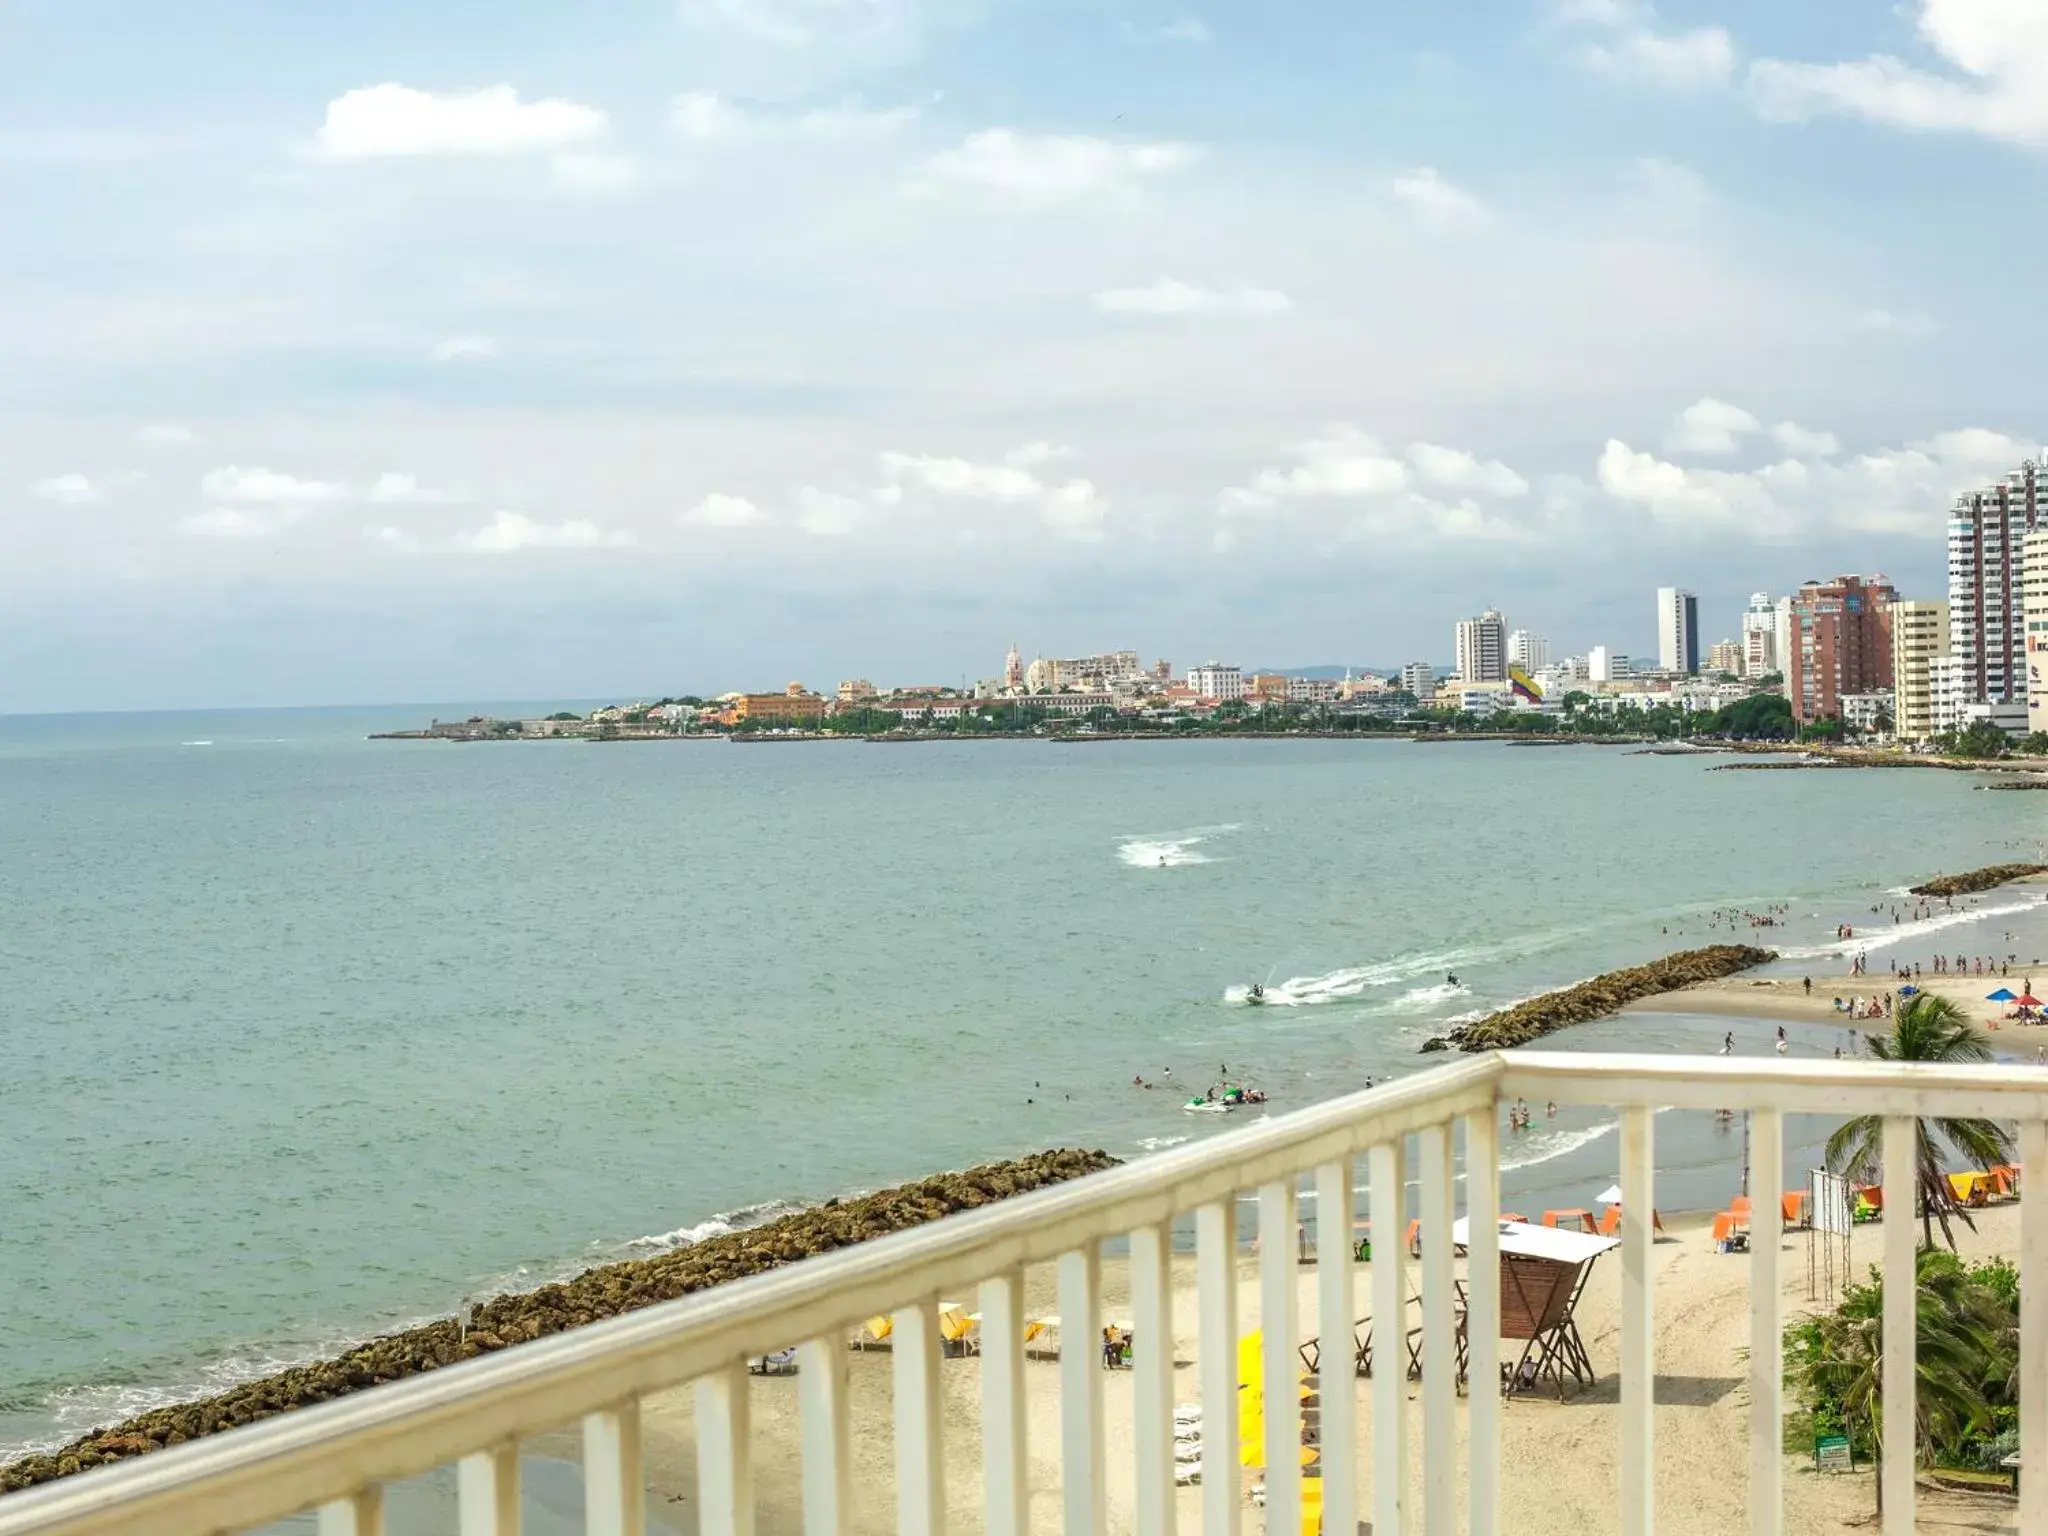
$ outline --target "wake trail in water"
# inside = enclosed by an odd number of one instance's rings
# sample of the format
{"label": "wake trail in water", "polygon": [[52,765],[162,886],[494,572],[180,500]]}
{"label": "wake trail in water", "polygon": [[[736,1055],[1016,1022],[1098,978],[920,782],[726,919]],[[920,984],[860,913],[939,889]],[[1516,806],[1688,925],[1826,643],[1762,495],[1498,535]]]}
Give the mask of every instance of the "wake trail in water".
{"label": "wake trail in water", "polygon": [[1130,837],[1120,843],[1117,852],[1120,862],[1131,868],[1169,868],[1212,863],[1215,859],[1200,848],[1213,838],[1241,830],[1239,824],[1224,824],[1167,834],[1146,834]]}

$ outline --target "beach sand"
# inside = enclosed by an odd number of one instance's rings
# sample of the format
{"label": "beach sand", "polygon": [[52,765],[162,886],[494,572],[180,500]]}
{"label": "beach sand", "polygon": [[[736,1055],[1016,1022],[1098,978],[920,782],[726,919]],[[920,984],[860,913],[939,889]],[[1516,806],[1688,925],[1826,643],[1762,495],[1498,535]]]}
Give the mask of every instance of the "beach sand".
{"label": "beach sand", "polygon": [[[1747,1259],[1714,1252],[1704,1218],[1667,1217],[1668,1235],[1655,1246],[1657,1517],[1660,1530],[1707,1536],[1747,1527],[1748,1410],[1745,1355],[1748,1341]],[[1503,1528],[1520,1536],[1574,1536],[1611,1526],[1619,1496],[1618,1391],[1621,1264],[1615,1252],[1599,1260],[1578,1312],[1584,1340],[1600,1379],[1596,1387],[1566,1402],[1538,1397],[1509,1400],[1502,1410]],[[895,1526],[889,1354],[876,1352],[851,1356],[855,1527],[880,1533]],[[795,1378],[750,1379],[759,1529],[766,1536],[800,1531],[798,1388]],[[652,1517],[684,1532],[696,1527],[693,1412],[688,1392],[649,1400],[643,1427]],[[978,1365],[972,1358],[942,1361],[944,1449],[949,1528],[966,1533],[982,1529]],[[1785,1461],[1786,1530],[1794,1533],[1843,1531],[1868,1522],[1875,1493],[1869,1473],[1817,1475],[1805,1455]],[[1058,1364],[1027,1363],[1033,1529],[1060,1529]],[[1105,1378],[1105,1440],[1109,1529],[1118,1534],[1132,1529],[1135,1476],[1132,1376],[1114,1371]],[[2015,1530],[2013,1501],[1939,1492],[1923,1485],[1920,1529],[1965,1532]],[[1174,1259],[1175,1400],[1197,1401],[1196,1296],[1192,1258]],[[1957,1228],[1965,1255],[2016,1252],[2017,1206],[1977,1212],[1977,1231]],[[1783,1243],[1781,1271],[1787,1318],[1808,1310],[1806,1235],[1794,1232]],[[1357,1380],[1362,1530],[1371,1517],[1371,1381]],[[1104,1261],[1104,1316],[1128,1316],[1126,1266]],[[1027,1276],[1027,1313],[1055,1311],[1054,1278],[1050,1269]],[[1860,1274],[1879,1257],[1881,1226],[1857,1229],[1851,1271]],[[1241,1269],[1240,1304],[1245,1328],[1257,1326],[1255,1261],[1247,1256]],[[1299,1273],[1303,1334],[1319,1334],[1313,1268]],[[1181,1530],[1199,1529],[1201,1492],[1193,1487],[1177,1494]],[[1411,1460],[1420,1448],[1420,1386],[1407,1384]],[[531,1450],[575,1459],[575,1441],[566,1435]],[[1368,1312],[1369,1278],[1362,1266],[1355,1315]],[[1263,1514],[1246,1503],[1246,1532],[1263,1530]],[[1411,1508],[1420,1513],[1422,1496],[1419,1466],[1411,1482]],[[1457,1409],[1462,1465],[1465,1405]]]}
{"label": "beach sand", "polygon": [[[1744,974],[1718,979],[1630,1003],[1624,1013],[1673,1013],[1737,1017],[1871,1030],[1885,1027],[1884,1019],[1853,1019],[1835,1009],[1835,1001],[1880,996],[1908,983],[1906,978],[1881,971],[1861,976],[1813,974],[1810,995],[1804,987],[1804,976]],[[2048,964],[2034,967],[2013,966],[2009,976],[1925,974],[1911,980],[1911,985],[1958,1002],[1972,1021],[1994,1034],[1994,1044],[2013,1052],[2031,1051],[2048,1042],[2048,1025],[2007,1019],[2008,1005],[1988,1002],[1987,994],[2004,987],[2019,995],[2030,980],[2048,988]]]}

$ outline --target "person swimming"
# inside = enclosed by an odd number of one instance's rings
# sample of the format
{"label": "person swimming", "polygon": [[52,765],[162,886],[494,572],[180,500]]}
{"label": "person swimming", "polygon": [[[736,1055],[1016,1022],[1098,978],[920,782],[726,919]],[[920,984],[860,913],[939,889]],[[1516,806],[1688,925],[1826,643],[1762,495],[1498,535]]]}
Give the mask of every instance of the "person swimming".
{"label": "person swimming", "polygon": [[1447,973],[1446,984],[1455,987],[1460,984],[1458,976],[1454,973]]}

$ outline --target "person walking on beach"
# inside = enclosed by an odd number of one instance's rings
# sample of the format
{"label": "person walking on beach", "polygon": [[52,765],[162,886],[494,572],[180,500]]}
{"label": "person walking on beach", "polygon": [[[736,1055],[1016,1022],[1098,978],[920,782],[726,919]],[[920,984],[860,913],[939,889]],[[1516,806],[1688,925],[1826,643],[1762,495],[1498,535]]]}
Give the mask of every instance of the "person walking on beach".
{"label": "person walking on beach", "polygon": [[1804,994],[1810,998],[1812,994],[1812,981],[1810,976],[1803,977],[1803,982]]}
{"label": "person walking on beach", "polygon": [[1777,1027],[1776,1042],[1776,1052],[1781,1056],[1787,1054],[1788,1048],[1785,1027],[1781,1025]]}
{"label": "person walking on beach", "polygon": [[1732,1029],[1725,1034],[1721,1054],[1725,1056],[1732,1055],[1733,1047]]}

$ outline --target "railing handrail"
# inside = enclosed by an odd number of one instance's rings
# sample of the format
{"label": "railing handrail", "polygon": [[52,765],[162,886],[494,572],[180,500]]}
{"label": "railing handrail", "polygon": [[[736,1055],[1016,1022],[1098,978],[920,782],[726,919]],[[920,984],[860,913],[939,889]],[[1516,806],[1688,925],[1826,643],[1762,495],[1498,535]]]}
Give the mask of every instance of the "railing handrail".
{"label": "railing handrail", "polygon": [[850,1329],[862,1321],[1188,1213],[1465,1115],[1490,1115],[1497,1099],[1517,1095],[1617,1106],[1747,1107],[1843,1114],[1981,1114],[2002,1119],[2048,1120],[2048,1069],[1517,1051],[1481,1056],[1078,1179],[599,1323],[0,1498],[0,1536],[61,1536],[109,1530],[221,1531],[248,1528],[351,1494],[368,1482],[393,1482],[736,1366],[744,1357]]}

